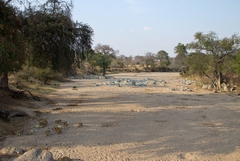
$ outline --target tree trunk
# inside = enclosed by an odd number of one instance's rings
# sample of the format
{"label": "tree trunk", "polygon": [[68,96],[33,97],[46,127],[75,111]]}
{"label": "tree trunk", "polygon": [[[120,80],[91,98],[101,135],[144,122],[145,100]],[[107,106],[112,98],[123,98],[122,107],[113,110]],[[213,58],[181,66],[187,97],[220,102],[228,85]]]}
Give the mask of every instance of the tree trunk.
{"label": "tree trunk", "polygon": [[8,73],[2,73],[2,76],[0,78],[0,88],[7,90],[9,89],[8,84]]}
{"label": "tree trunk", "polygon": [[103,68],[103,76],[107,75],[106,74],[106,68]]}
{"label": "tree trunk", "polygon": [[217,89],[221,89],[221,85],[223,82],[222,72],[218,72],[217,77],[217,84],[216,82],[217,86]]}

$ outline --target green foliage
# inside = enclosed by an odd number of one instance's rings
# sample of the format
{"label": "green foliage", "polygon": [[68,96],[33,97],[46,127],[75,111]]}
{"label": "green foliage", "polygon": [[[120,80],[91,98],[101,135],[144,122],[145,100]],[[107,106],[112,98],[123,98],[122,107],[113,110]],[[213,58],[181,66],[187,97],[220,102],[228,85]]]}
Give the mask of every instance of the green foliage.
{"label": "green foliage", "polygon": [[207,72],[209,69],[209,60],[210,62],[209,56],[208,56],[203,53],[195,52],[197,53],[192,53],[188,56],[187,61],[188,66],[190,70],[189,73],[192,74],[202,75],[202,74]]}
{"label": "green foliage", "polygon": [[75,57],[77,65],[80,69],[80,61],[86,60],[85,59],[90,57],[93,51],[91,45],[92,47],[93,38],[92,40],[93,33],[94,33],[92,28],[89,25],[81,23],[76,22],[75,24],[74,22],[74,33],[75,41],[73,47],[75,51],[76,57],[76,59]]}
{"label": "green foliage", "polygon": [[26,28],[25,33],[31,48],[29,56],[29,65],[31,65],[43,68],[49,67],[54,70],[66,71],[70,70],[75,60],[78,66],[81,60],[84,60],[91,49],[93,32],[92,28],[86,24],[75,22],[71,19],[71,4],[69,4],[64,1],[57,0],[53,1],[49,0],[38,9],[30,6],[24,13],[24,17],[23,21]]}
{"label": "green foliage", "polygon": [[240,74],[240,50],[238,50],[236,57],[235,63],[235,67],[236,71]]}
{"label": "green foliage", "polygon": [[170,62],[169,57],[167,52],[163,50],[159,51],[156,55],[156,57],[160,62],[160,67],[166,67],[167,68],[170,64]]}
{"label": "green foliage", "polygon": [[73,44],[74,40],[71,30],[70,32],[67,28],[72,27],[71,24],[72,23],[71,19],[60,13],[53,15],[45,13],[42,11],[36,11],[38,12],[30,13],[30,17],[26,17],[26,25],[28,28],[28,32],[24,34],[28,34],[28,40],[31,44],[34,50],[31,52],[30,59],[32,63],[31,65],[44,68],[49,67],[55,70],[61,69],[69,69],[74,61],[74,51],[69,48]]}
{"label": "green foliage", "polygon": [[[215,86],[219,89],[221,88],[221,84],[224,80],[225,75],[226,75],[229,70],[229,69],[233,69],[232,66],[233,61],[236,54],[239,50],[239,42],[240,38],[236,35],[233,35],[229,38],[227,38],[219,39],[216,33],[212,32],[205,34],[199,32],[195,34],[195,41],[191,42],[187,46],[189,50],[193,50],[197,53],[203,53],[201,54],[201,58],[198,58],[190,60],[190,65],[188,60],[188,63],[190,70],[199,72],[203,74],[209,78],[212,82],[214,86]],[[208,73],[205,73],[208,68]],[[206,56],[202,57],[204,56],[202,55],[208,55]]]}
{"label": "green foliage", "polygon": [[18,71],[24,63],[28,63],[28,66],[35,66],[41,68],[46,68],[45,71],[39,73],[39,78],[46,82],[52,73],[48,70],[61,71],[65,71],[66,73],[72,69],[72,65],[86,59],[91,50],[93,31],[89,25],[81,23],[75,22],[71,19],[71,14],[72,4],[61,0],[48,0],[42,5],[32,7],[30,2],[28,8],[24,12],[20,12],[10,5],[9,1],[4,1],[0,0],[0,74],[3,76],[0,82],[0,87],[8,86],[8,73]]}
{"label": "green foliage", "polygon": [[22,29],[21,20],[20,22],[19,16],[17,13],[17,11],[13,6],[7,5],[2,1],[0,1],[0,74],[5,73],[15,72],[21,69],[21,66],[25,63],[25,59],[27,55],[25,51],[25,44],[24,37],[21,31]]}
{"label": "green foliage", "polygon": [[152,69],[156,66],[155,61],[156,57],[155,59],[155,54],[150,52],[148,52],[145,54],[145,58],[142,59],[145,61],[146,68],[149,69],[149,65],[151,68]]}
{"label": "green foliage", "polygon": [[108,45],[104,45],[98,44],[95,48],[95,54],[89,59],[89,63],[95,66],[98,66],[102,68],[103,70],[103,75],[104,77],[106,73],[106,69],[109,68],[113,59],[116,58],[116,51],[115,51]]}
{"label": "green foliage", "polygon": [[187,46],[183,45],[185,44],[178,43],[178,44],[174,49],[174,53],[180,55],[187,55],[188,54],[187,50]]}
{"label": "green foliage", "polygon": [[54,74],[52,70],[50,68],[46,68],[44,69],[38,69],[36,74],[37,78],[38,79],[44,82],[45,85],[49,80],[53,79]]}
{"label": "green foliage", "polygon": [[46,84],[50,80],[52,80],[61,81],[63,77],[62,74],[59,73],[54,71],[49,68],[45,68],[29,67],[25,66],[24,65],[23,70],[22,70],[17,73],[17,76],[20,77],[20,78],[28,81],[31,78],[33,78],[41,81]]}
{"label": "green foliage", "polygon": [[183,45],[185,44],[178,43],[178,44],[174,49],[174,53],[178,55],[175,57],[175,63],[178,68],[181,69],[187,66],[187,57],[188,53],[187,50],[187,46]]}

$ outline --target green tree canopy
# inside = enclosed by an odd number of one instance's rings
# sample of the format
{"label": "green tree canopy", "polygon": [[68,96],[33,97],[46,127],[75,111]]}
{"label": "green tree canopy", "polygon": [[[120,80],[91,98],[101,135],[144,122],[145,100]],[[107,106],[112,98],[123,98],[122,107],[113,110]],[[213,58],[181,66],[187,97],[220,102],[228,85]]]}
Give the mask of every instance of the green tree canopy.
{"label": "green tree canopy", "polygon": [[219,90],[221,87],[221,82],[222,84],[224,78],[223,75],[223,66],[228,57],[235,55],[236,55],[238,50],[239,50],[240,38],[235,34],[233,35],[229,38],[226,37],[222,39],[219,39],[216,33],[212,32],[207,33],[209,34],[204,34],[201,32],[197,32],[194,37],[195,41],[192,42],[187,45],[188,49],[194,51],[198,53],[200,52],[206,54],[204,55],[209,55],[208,57],[210,66],[211,68],[211,73],[212,73],[209,77],[212,81],[214,86],[216,86]]}
{"label": "green tree canopy", "polygon": [[102,68],[103,72],[103,76],[105,76],[106,72],[106,69],[109,68],[111,63],[114,58],[116,58],[116,55],[117,51],[116,51],[108,45],[106,45],[98,44],[95,48],[95,53],[91,59],[92,59],[91,62],[96,65]]}
{"label": "green tree canopy", "polygon": [[187,46],[183,45],[185,44],[178,43],[178,44],[174,49],[174,53],[178,55],[175,57],[175,63],[181,68],[185,67],[187,66],[186,59],[188,54],[187,50]]}
{"label": "green tree canopy", "polygon": [[86,59],[88,53],[91,51],[93,31],[89,25],[82,23],[74,22],[71,18],[71,4],[66,3],[65,1],[55,0],[49,0],[36,10],[35,8],[30,6],[24,13],[25,17],[24,22],[27,29],[25,34],[31,47],[31,54],[29,58],[31,65],[44,68],[49,67],[55,70],[69,70],[75,59],[75,61],[80,68],[80,61]]}
{"label": "green tree canopy", "polygon": [[26,59],[27,54],[25,51],[25,42],[24,37],[22,33],[22,23],[21,23],[17,9],[16,9],[8,3],[1,0],[0,3],[0,74],[2,78],[0,81],[0,87],[3,88],[8,89],[8,73],[14,72],[18,71],[25,62],[25,57]]}
{"label": "green tree canopy", "polygon": [[156,57],[160,62],[159,61],[160,67],[164,67],[167,68],[170,64],[170,62],[169,57],[167,52],[163,50],[160,50],[156,55]]}
{"label": "green tree canopy", "polygon": [[155,59],[155,54],[150,52],[147,52],[145,55],[145,64],[147,69],[148,69],[150,65],[152,69],[153,68],[154,68],[156,64],[155,65],[155,61],[156,57]]}

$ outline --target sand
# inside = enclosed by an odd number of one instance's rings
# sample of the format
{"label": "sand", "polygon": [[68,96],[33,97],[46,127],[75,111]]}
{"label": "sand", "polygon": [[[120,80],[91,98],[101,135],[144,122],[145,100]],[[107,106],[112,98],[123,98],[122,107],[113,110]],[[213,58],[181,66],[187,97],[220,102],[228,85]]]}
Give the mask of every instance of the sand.
{"label": "sand", "polygon": [[[235,94],[215,93],[210,90],[204,90],[193,85],[184,85],[178,81],[182,79],[178,73],[129,73],[113,75],[117,78],[129,78],[134,79],[149,78],[167,81],[166,85],[159,84],[143,87],[109,86],[100,84],[108,80],[88,80],[84,79],[74,80],[70,82],[61,83],[58,90],[45,96],[53,101],[47,101],[35,102],[38,110],[42,112],[41,117],[36,117],[30,120],[23,133],[19,136],[10,136],[2,142],[0,148],[7,147],[16,147],[26,149],[39,148],[48,149],[56,159],[66,156],[73,160],[90,161],[141,161],[176,160],[220,160],[233,161],[240,160],[240,97]],[[52,129],[56,125],[55,120],[67,121],[70,124],[59,134],[55,133]],[[41,119],[45,119],[49,122],[45,128],[34,128]],[[193,92],[183,91],[180,90],[183,85],[191,89]],[[32,130],[34,134],[30,135],[26,135],[28,130]],[[51,135],[47,137],[45,133],[48,129]],[[178,90],[170,91],[169,88],[174,88]],[[79,122],[84,125],[79,127]],[[95,82],[101,85],[95,86]]]}

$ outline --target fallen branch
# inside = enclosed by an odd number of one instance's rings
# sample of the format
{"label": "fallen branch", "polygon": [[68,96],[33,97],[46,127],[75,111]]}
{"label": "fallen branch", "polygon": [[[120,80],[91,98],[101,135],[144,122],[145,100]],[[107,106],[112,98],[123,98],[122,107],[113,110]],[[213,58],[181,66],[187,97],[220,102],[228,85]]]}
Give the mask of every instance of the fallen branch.
{"label": "fallen branch", "polygon": [[11,91],[12,93],[11,92],[11,97],[14,98],[18,99],[18,98],[26,96],[24,92],[25,92],[29,93],[34,100],[39,101],[40,101],[40,98],[36,96],[33,95],[30,91],[26,90],[23,90],[19,91]]}
{"label": "fallen branch", "polygon": [[27,92],[31,95],[34,100],[39,101],[40,101],[40,98],[38,96],[34,96],[31,92],[27,90],[23,90],[23,92]]}

